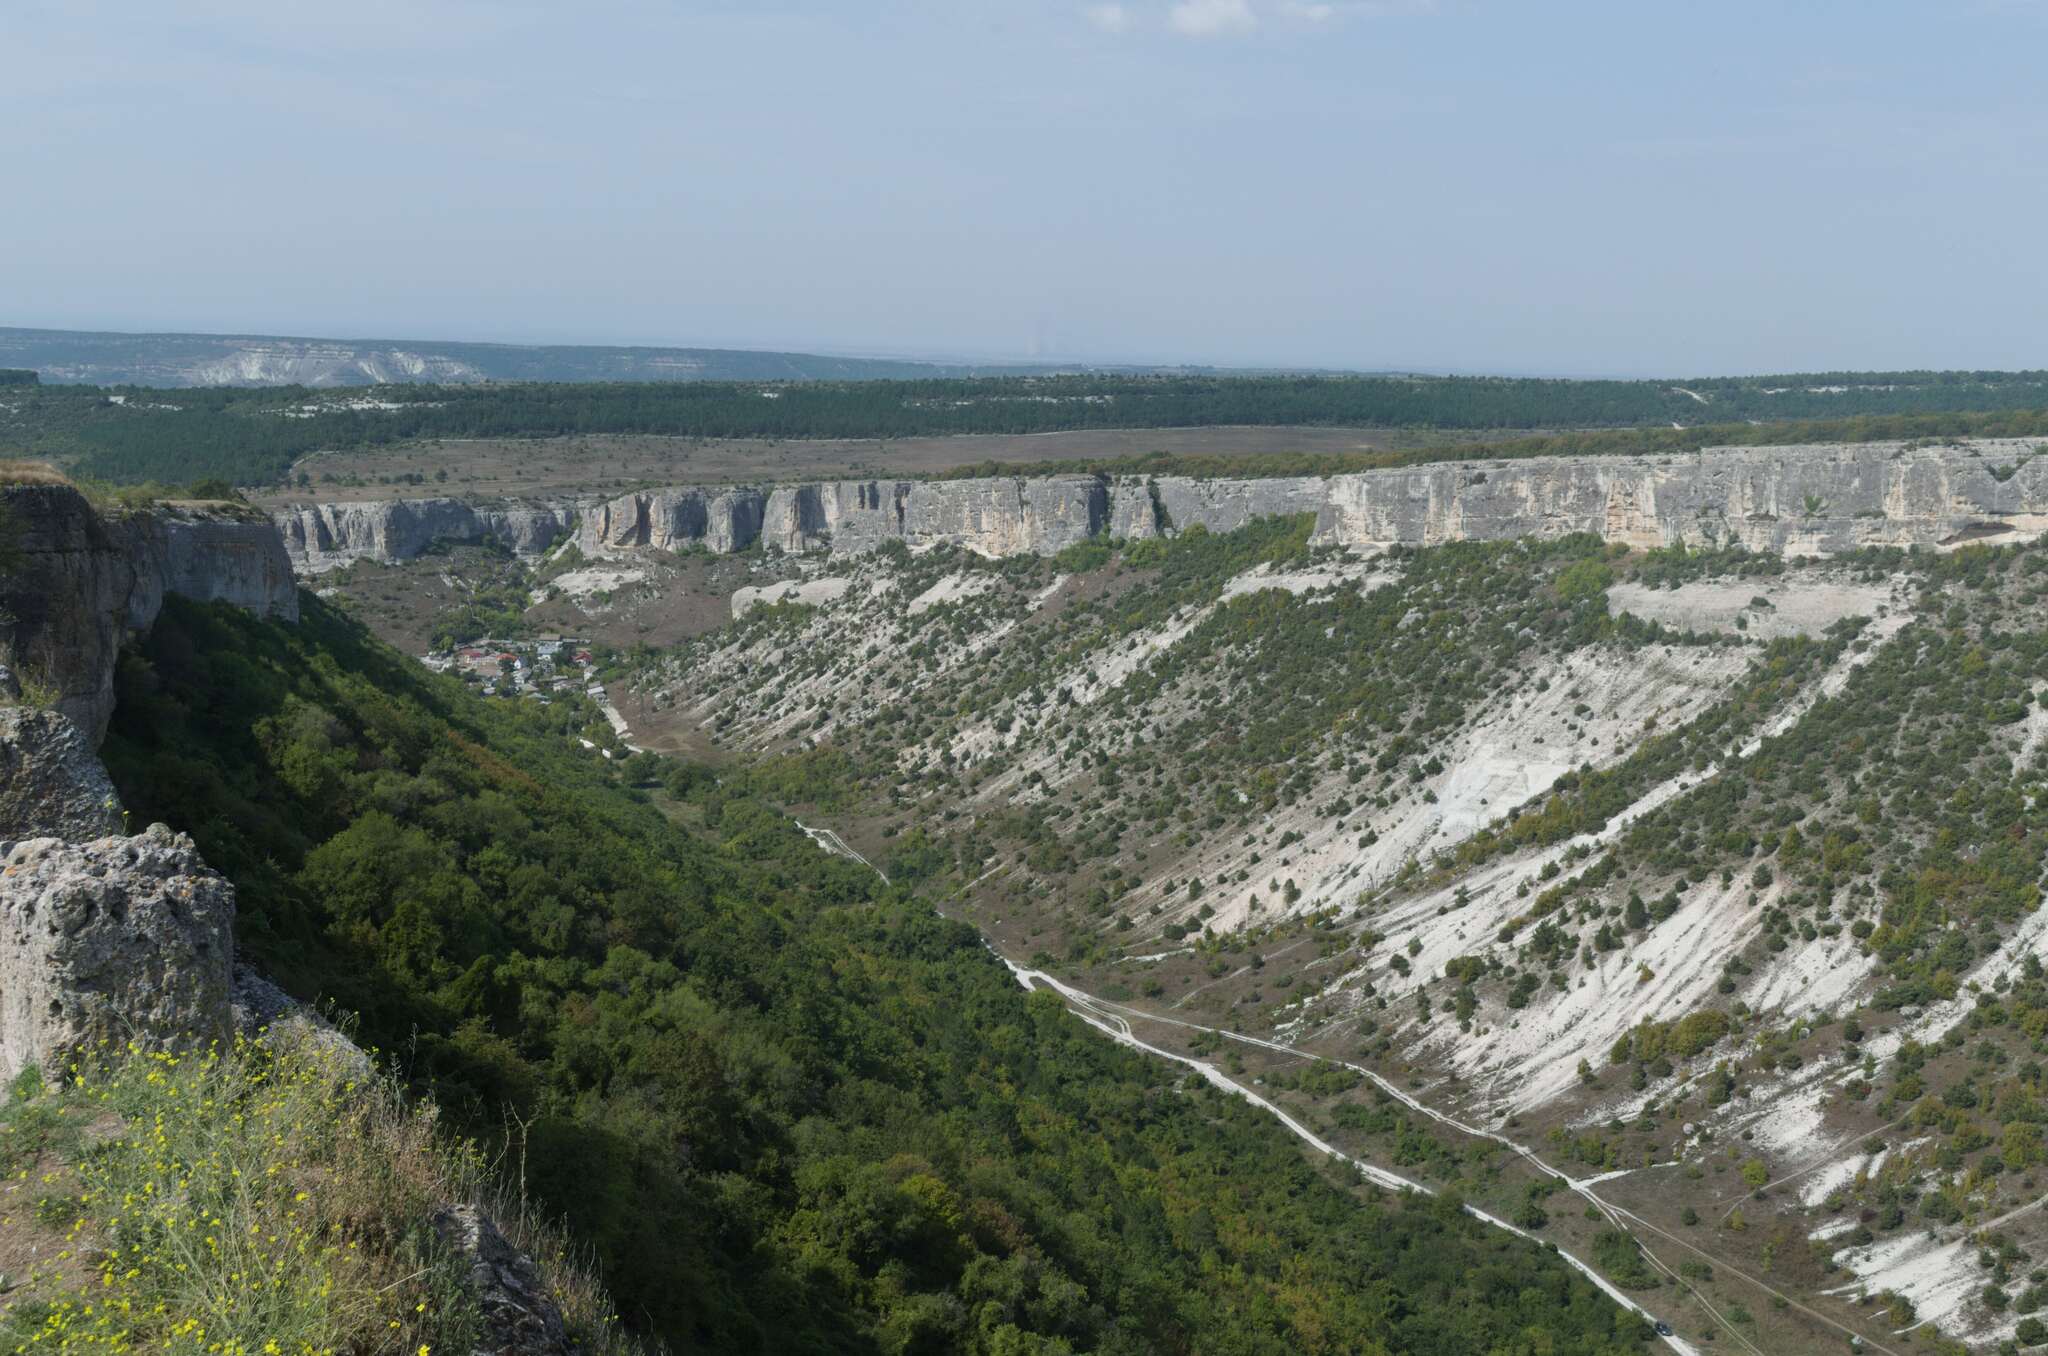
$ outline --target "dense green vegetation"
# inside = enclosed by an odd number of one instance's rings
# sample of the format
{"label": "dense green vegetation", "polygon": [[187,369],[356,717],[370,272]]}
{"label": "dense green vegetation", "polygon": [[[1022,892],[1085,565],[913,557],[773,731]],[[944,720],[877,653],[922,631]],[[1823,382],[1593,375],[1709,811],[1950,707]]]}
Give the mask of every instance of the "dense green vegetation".
{"label": "dense green vegetation", "polygon": [[[0,409],[0,454],[55,458],[97,479],[176,482],[218,476],[246,484],[275,482],[301,455],[318,450],[385,446],[413,439],[648,433],[703,437],[886,438],[943,434],[1021,434],[1058,430],[1250,424],[1479,429],[1656,429],[1654,438],[1587,443],[1596,450],[1666,451],[1699,444],[1701,434],[1669,427],[1709,419],[1715,442],[1755,440],[1746,421],[1897,419],[1876,437],[2048,430],[2038,412],[2048,401],[2048,373],[1843,374],[1708,380],[1687,383],[1471,378],[1210,377],[1093,375],[880,381],[642,383],[566,383],[380,388],[377,401],[301,388],[149,390],[46,386],[29,388]],[[1357,469],[1349,460],[1280,459],[1267,468]],[[1193,459],[1188,465],[1241,468],[1235,460]]]}
{"label": "dense green vegetation", "polygon": [[0,368],[0,387],[37,386],[40,380],[39,375],[35,370]]}
{"label": "dense green vegetation", "polygon": [[1046,994],[1025,995],[973,934],[853,864],[820,853],[747,782],[642,758],[615,765],[577,749],[580,706],[486,701],[411,664],[308,595],[296,629],[171,599],[145,647],[124,660],[106,758],[135,816],[184,827],[239,888],[244,952],[297,993],[334,999],[468,1127],[509,1145],[530,1187],[590,1242],[629,1322],[693,1351],[1609,1353],[1636,1349],[1643,1327],[1541,1251],[1436,1203],[1372,1193],[1305,1159],[1290,1136],[1247,1105],[1098,1038]]}

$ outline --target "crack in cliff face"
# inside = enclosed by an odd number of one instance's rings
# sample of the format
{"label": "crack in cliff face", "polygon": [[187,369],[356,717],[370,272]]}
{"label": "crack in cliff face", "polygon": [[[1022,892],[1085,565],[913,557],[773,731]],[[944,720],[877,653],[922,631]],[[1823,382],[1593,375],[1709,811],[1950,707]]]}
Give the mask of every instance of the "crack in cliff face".
{"label": "crack in cliff face", "polygon": [[1319,542],[1356,548],[1589,533],[1638,547],[1721,542],[1782,554],[1829,555],[1867,546],[1958,545],[1986,518],[2011,518],[2022,532],[2048,527],[2048,463],[2021,440],[1985,440],[1970,445],[1918,448],[1896,443],[1710,449],[1686,458],[1536,458],[1485,464],[1443,463],[1321,478],[1211,479],[1096,475],[883,482],[875,480],[655,490],[594,502],[482,505],[446,498],[292,508],[277,514],[294,564],[308,574],[367,558],[391,563],[415,556],[436,541],[475,542],[491,535],[521,554],[538,554],[572,531],[585,554],[699,543],[720,554],[744,550],[760,540],[784,550],[862,553],[896,540],[918,549],[950,542],[986,555],[1053,554],[1076,541],[1103,536],[1142,539],[1200,527],[1227,533],[1258,517],[1313,513]]}
{"label": "crack in cliff face", "polygon": [[1107,534],[1111,516],[1109,478],[1098,474],[1090,487],[1086,502],[1087,514],[1086,534],[1090,539]]}
{"label": "crack in cliff face", "polygon": [[1157,479],[1153,478],[1147,481],[1147,494],[1151,510],[1151,520],[1155,534],[1163,535],[1172,530],[1174,524],[1162,497]]}

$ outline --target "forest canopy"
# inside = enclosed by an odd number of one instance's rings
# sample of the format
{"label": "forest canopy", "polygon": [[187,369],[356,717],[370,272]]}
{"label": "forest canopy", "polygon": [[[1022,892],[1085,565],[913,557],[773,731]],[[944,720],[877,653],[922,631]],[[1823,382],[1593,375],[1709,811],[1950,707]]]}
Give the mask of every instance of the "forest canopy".
{"label": "forest canopy", "polygon": [[2011,426],[2026,434],[2048,431],[2038,411],[2048,406],[2048,372],[1812,374],[1667,382],[1468,377],[1176,376],[1089,375],[876,381],[526,383],[379,387],[376,396],[307,389],[28,387],[0,405],[0,455],[54,459],[86,477],[120,483],[179,483],[217,476],[246,486],[278,482],[299,458],[315,451],[384,447],[425,439],[647,434],[708,438],[867,438],[1240,425],[1468,430],[1662,430],[1655,439],[1624,450],[1668,450],[1675,432],[1678,445],[1755,440],[1751,422],[1976,415],[1924,428],[1925,433],[1978,433]]}

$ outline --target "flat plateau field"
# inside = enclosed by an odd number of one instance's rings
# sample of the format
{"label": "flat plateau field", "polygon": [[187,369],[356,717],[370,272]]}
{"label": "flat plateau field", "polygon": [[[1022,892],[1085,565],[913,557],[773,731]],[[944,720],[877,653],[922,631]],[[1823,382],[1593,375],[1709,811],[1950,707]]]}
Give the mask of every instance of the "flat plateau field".
{"label": "flat plateau field", "polygon": [[[1223,456],[1278,453],[1331,454],[1526,436],[1530,430],[1457,431],[1340,427],[1225,426],[1175,429],[1089,430],[1030,435],[968,435],[889,439],[710,439],[648,435],[601,435],[519,439],[436,440],[400,447],[314,454],[293,468],[311,478],[311,489],[282,485],[254,497],[265,507],[315,500],[329,503],[388,499],[397,494],[555,495],[638,486],[872,476],[923,476],[988,462],[1021,467],[1056,460],[1121,458],[1156,453]],[[425,478],[420,486],[403,480],[410,474]]]}

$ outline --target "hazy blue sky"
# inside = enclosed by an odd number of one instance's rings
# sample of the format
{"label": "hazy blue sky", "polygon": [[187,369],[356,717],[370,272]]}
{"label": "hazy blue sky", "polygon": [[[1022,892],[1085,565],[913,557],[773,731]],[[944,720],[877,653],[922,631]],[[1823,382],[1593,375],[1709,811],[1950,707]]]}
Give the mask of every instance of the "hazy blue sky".
{"label": "hazy blue sky", "polygon": [[1843,366],[2048,366],[2048,0],[1616,0],[1330,0],[1081,0],[349,0],[10,0],[0,38],[0,324],[531,340],[701,343],[862,351],[1556,372],[1692,374]]}

